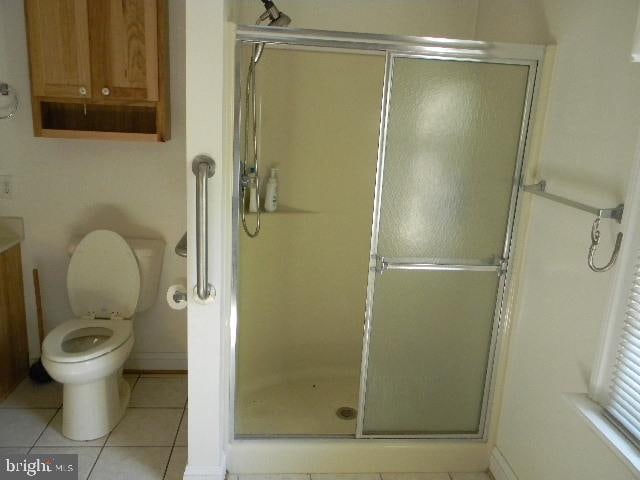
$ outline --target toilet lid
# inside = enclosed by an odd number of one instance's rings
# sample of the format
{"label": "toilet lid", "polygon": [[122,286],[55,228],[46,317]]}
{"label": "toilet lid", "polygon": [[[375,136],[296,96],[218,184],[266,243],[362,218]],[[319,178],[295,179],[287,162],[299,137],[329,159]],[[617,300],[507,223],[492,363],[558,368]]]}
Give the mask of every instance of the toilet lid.
{"label": "toilet lid", "polygon": [[124,239],[113,231],[97,230],[84,237],[77,246],[71,258],[67,276],[67,285],[69,298],[72,310],[76,316],[93,315],[98,318],[111,318],[114,314],[124,318],[131,318],[135,311],[140,291],[140,273],[135,255]]}

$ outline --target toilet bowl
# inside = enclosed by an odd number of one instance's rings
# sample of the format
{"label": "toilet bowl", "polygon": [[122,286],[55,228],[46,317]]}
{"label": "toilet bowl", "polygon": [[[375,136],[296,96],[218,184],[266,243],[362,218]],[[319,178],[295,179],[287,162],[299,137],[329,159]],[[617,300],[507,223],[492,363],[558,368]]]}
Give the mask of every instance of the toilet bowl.
{"label": "toilet bowl", "polygon": [[43,342],[42,363],[53,379],[63,384],[63,435],[74,440],[89,440],[99,438],[109,433],[122,418],[130,399],[130,387],[122,377],[123,366],[130,354],[134,343],[132,322],[140,294],[141,279],[139,266],[133,251],[124,239],[113,231],[99,230],[90,233],[75,247],[67,274],[67,288],[72,311],[78,318],[67,320],[51,331]]}

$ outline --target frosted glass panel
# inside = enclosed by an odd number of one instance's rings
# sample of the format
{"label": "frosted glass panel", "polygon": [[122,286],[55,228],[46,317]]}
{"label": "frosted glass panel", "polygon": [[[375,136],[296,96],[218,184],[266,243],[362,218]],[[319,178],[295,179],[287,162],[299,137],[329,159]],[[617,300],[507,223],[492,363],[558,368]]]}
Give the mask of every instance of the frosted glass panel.
{"label": "frosted glass panel", "polygon": [[387,271],[376,279],[364,417],[364,434],[474,433],[478,431],[499,276],[495,272],[478,272]]}
{"label": "frosted glass panel", "polygon": [[394,61],[383,186],[378,254],[387,257],[445,258],[489,260],[502,255],[517,156],[520,130],[525,102],[528,66],[399,58]]}
{"label": "frosted glass panel", "polygon": [[418,270],[390,270],[376,274],[371,312],[363,428],[364,435],[479,434],[500,279],[499,272],[468,269],[460,271],[436,271],[428,269],[429,259],[465,265],[492,264],[503,255],[515,176],[517,172],[519,142],[526,97],[529,70],[528,66],[455,61],[395,58],[390,94],[377,254],[393,264],[395,260],[422,263]]}

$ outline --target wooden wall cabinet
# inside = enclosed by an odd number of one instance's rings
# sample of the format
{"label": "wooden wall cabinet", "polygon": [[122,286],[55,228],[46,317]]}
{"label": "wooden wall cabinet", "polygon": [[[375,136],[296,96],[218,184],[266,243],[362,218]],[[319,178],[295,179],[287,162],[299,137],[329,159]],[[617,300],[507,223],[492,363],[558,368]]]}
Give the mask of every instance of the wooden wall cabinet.
{"label": "wooden wall cabinet", "polygon": [[48,137],[120,139],[128,140],[167,141],[170,136],[168,38],[167,0],[25,0],[29,47],[35,136]]}
{"label": "wooden wall cabinet", "polygon": [[16,245],[0,254],[0,400],[7,396],[27,375],[29,367],[29,358],[22,272],[20,246]]}

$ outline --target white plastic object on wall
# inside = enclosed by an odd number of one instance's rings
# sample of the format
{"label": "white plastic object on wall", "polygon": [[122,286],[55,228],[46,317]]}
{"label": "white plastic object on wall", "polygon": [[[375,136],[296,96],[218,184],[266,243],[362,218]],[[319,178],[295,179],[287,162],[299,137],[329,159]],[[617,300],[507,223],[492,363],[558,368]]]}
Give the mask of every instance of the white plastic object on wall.
{"label": "white plastic object on wall", "polygon": [[14,193],[13,180],[11,175],[0,175],[0,199],[12,199]]}
{"label": "white plastic object on wall", "polygon": [[640,12],[639,10],[633,41],[631,56],[631,61],[635,63],[640,62]]}

